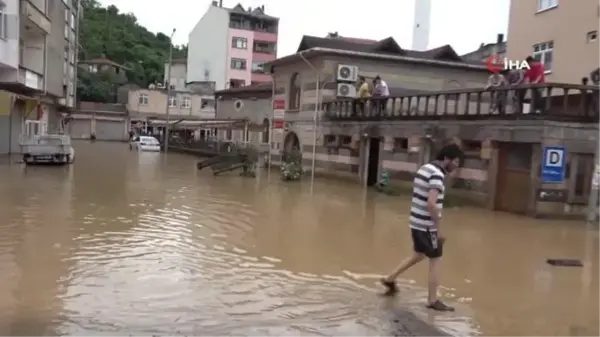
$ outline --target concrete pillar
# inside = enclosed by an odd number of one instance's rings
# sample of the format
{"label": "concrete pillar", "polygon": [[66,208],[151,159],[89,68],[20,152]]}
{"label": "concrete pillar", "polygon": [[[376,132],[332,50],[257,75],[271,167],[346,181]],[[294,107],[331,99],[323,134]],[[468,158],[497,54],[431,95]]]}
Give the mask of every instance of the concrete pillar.
{"label": "concrete pillar", "polygon": [[488,159],[487,184],[487,203],[486,205],[488,209],[494,209],[495,207],[497,186],[499,163],[498,158],[499,160],[498,142],[488,139],[482,143],[482,159]]}

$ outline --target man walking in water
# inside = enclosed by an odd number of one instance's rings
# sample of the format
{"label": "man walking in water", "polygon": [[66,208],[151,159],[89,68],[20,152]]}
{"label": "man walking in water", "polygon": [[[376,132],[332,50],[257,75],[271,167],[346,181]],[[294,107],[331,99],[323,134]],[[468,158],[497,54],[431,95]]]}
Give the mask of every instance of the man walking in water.
{"label": "man walking in water", "polygon": [[439,283],[439,264],[443,252],[444,238],[440,225],[441,214],[443,206],[445,188],[444,183],[445,175],[458,167],[462,152],[459,146],[455,144],[450,144],[442,148],[436,156],[436,160],[420,167],[415,176],[413,183],[413,193],[409,221],[413,245],[413,255],[402,262],[393,273],[386,277],[381,279],[381,283],[385,286],[389,295],[394,294],[398,291],[395,281],[398,276],[427,257],[429,261],[428,300],[427,308],[439,311],[455,311],[452,307],[446,305],[436,297]]}

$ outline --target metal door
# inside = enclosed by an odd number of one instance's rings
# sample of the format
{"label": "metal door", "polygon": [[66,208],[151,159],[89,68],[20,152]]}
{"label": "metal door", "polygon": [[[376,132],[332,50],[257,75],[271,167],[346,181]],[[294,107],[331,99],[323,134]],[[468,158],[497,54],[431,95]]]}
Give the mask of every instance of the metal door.
{"label": "metal door", "polygon": [[95,120],[95,134],[97,140],[118,141],[123,141],[127,140],[125,133],[125,121],[101,120]]}
{"label": "metal door", "polygon": [[89,139],[91,132],[91,119],[71,119],[68,123],[67,129],[69,130],[69,134],[72,139]]}

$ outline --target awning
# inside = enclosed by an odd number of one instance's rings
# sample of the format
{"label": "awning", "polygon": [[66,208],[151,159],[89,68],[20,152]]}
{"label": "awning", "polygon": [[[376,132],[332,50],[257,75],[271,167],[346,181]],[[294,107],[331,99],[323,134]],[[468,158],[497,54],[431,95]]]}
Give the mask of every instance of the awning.
{"label": "awning", "polygon": [[[226,128],[230,127],[235,124],[245,122],[242,120],[180,120],[172,120],[168,122],[172,128],[187,129],[210,128]],[[160,120],[148,120],[149,124],[157,126],[167,126],[167,120]]]}

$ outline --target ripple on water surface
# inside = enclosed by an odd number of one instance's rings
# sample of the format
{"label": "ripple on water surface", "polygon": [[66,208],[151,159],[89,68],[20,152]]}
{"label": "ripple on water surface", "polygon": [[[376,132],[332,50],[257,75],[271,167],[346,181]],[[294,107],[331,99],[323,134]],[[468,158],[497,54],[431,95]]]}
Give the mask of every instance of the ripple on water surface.
{"label": "ripple on water surface", "polygon": [[[185,164],[163,168],[160,181],[143,182],[144,176],[134,174],[135,184],[126,179],[122,184],[132,191],[103,198],[99,195],[106,187],[101,182],[94,185],[81,179],[89,179],[88,175],[75,173],[72,196],[77,196],[79,201],[71,200],[69,215],[61,218],[45,215],[70,226],[62,238],[51,237],[57,245],[39,252],[39,272],[43,270],[42,256],[54,257],[60,255],[61,262],[55,265],[67,268],[54,279],[38,287],[49,287],[58,279],[58,290],[48,291],[61,302],[60,307],[48,307],[55,313],[56,333],[66,336],[114,337],[130,334],[134,336],[173,335],[228,336],[410,336],[399,322],[412,322],[420,329],[429,329],[418,320],[407,315],[399,306],[419,307],[423,297],[411,284],[403,285],[412,296],[403,296],[401,302],[383,299],[375,295],[373,284],[378,276],[343,273],[341,267],[331,266],[331,275],[292,271],[284,266],[280,256],[266,256],[256,247],[255,230],[270,216],[252,200],[260,195],[254,192],[235,197],[239,190],[217,186],[204,186],[198,182],[214,177],[196,177],[197,171],[182,168],[193,162],[189,159]],[[45,225],[43,207],[41,193],[30,193],[29,203],[20,210],[20,222],[25,224],[24,231],[37,232],[40,238],[45,237],[40,228],[53,228]],[[9,258],[17,236],[14,224],[0,224],[0,269],[13,263],[15,269],[23,268],[23,262]],[[472,335],[470,319],[456,315],[447,317],[441,326],[462,336]],[[107,168],[106,176],[95,179],[101,181],[120,172]],[[18,299],[13,297],[11,302],[4,302],[3,306],[17,305]],[[123,170],[132,175],[129,161]],[[8,277],[6,273],[0,273],[0,281]],[[152,165],[163,165],[157,159]]]}
{"label": "ripple on water surface", "polygon": [[[281,334],[286,335],[379,334],[387,330],[391,333],[399,328],[390,325],[389,313],[381,307],[381,301],[370,288],[350,277],[291,272],[278,267],[279,259],[267,256],[258,257],[248,253],[252,248],[244,240],[252,236],[252,223],[257,214],[249,205],[233,202],[218,195],[194,195],[195,191],[188,189],[179,193],[187,195],[185,206],[159,208],[150,203],[129,205],[137,216],[131,229],[82,234],[76,237],[80,249],[70,257],[72,261],[69,278],[62,281],[70,285],[63,299],[66,304],[64,315],[70,320],[61,325],[61,331],[70,333],[105,332],[204,334]],[[89,215],[85,218],[93,222],[126,222],[125,218],[105,219],[93,218]]]}

